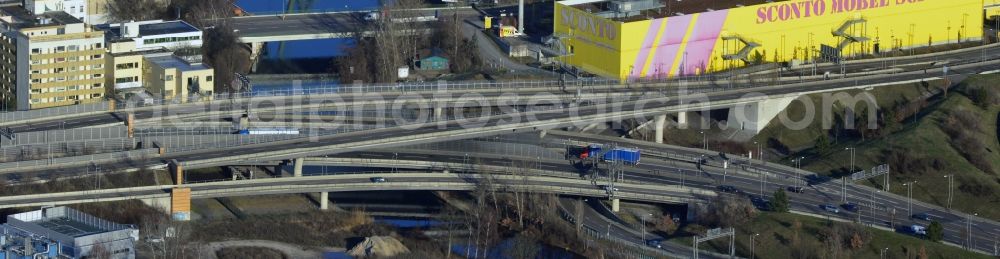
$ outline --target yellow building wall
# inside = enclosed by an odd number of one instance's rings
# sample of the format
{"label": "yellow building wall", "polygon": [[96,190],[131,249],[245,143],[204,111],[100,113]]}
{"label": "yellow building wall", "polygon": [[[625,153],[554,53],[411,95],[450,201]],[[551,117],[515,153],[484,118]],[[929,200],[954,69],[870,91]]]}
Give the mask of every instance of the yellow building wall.
{"label": "yellow building wall", "polygon": [[[808,60],[817,55],[821,45],[837,46],[842,39],[832,33],[850,20],[862,18],[865,22],[846,27],[849,35],[869,37],[867,42],[848,44],[841,52],[844,57],[873,53],[876,43],[880,52],[964,41],[979,40],[982,36],[983,0],[807,0],[803,1],[784,1],[717,11],[624,23],[601,18],[583,11],[556,3],[554,31],[573,52],[562,61],[599,75],[622,79],[692,75],[746,65],[742,60],[723,61],[723,55],[736,53],[745,46],[735,40],[721,40],[725,36],[738,37],[761,45],[749,51],[751,55],[759,54],[768,62],[796,60]],[[611,32],[601,34],[601,28],[609,28]],[[609,39],[608,34],[618,36]]]}
{"label": "yellow building wall", "polygon": [[621,46],[622,39],[621,34],[622,23],[602,18],[574,8],[565,6],[556,2],[555,4],[554,35],[563,38],[562,42],[566,48],[567,56],[563,57],[561,61],[581,68],[589,72],[606,77],[617,77],[625,72],[621,65],[622,61]]}

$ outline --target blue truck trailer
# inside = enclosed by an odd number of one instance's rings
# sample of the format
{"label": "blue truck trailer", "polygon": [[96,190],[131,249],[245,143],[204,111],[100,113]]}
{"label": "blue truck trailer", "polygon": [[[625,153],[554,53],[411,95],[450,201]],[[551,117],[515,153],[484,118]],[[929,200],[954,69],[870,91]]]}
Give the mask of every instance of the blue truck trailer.
{"label": "blue truck trailer", "polygon": [[622,148],[618,147],[605,151],[601,145],[597,144],[591,144],[581,153],[580,158],[585,159],[589,157],[596,157],[600,156],[601,160],[605,162],[620,162],[634,165],[640,163],[641,153],[640,149],[630,148]]}

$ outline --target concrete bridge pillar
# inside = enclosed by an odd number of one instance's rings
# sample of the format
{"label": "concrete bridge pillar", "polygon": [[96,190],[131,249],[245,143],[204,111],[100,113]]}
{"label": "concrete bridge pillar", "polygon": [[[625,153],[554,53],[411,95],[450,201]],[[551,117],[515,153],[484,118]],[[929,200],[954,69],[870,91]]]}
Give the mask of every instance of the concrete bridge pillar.
{"label": "concrete bridge pillar", "polygon": [[171,173],[174,177],[174,184],[177,185],[182,185],[183,183],[184,177],[182,165],[175,159],[169,163],[169,169]]}
{"label": "concrete bridge pillar", "polygon": [[615,212],[619,212],[620,210],[620,199],[616,198],[613,198],[611,199],[612,203],[612,211]]}
{"label": "concrete bridge pillar", "polygon": [[251,53],[249,57],[250,58],[251,66],[251,72],[256,72],[257,66],[259,62],[260,58],[259,58],[263,51],[264,45],[266,43],[260,42],[252,42],[254,43],[250,43],[250,47]]}
{"label": "concrete bridge pillar", "polygon": [[798,97],[785,97],[781,98],[772,98],[757,102],[740,105],[730,108],[727,121],[727,127],[734,128],[755,133],[759,133],[765,126]]}
{"label": "concrete bridge pillar", "polygon": [[329,193],[327,192],[321,192],[319,201],[321,210],[327,210],[329,207]]}
{"label": "concrete bridge pillar", "polygon": [[443,120],[444,112],[443,107],[439,107],[441,106],[437,107],[434,107],[433,114],[433,118],[436,120]]}
{"label": "concrete bridge pillar", "polygon": [[293,168],[293,176],[296,177],[301,177],[302,175],[304,160],[304,158],[296,158],[294,162]]}
{"label": "concrete bridge pillar", "polygon": [[677,116],[678,128],[683,129],[687,129],[689,125],[689,120],[688,116],[690,112],[685,111],[683,112],[679,112]]}
{"label": "concrete bridge pillar", "polygon": [[664,135],[666,124],[666,114],[661,114],[663,115],[659,115],[655,116],[654,120],[655,132],[655,142],[658,143],[664,143]]}
{"label": "concrete bridge pillar", "polygon": [[134,113],[130,112],[129,112],[126,117],[126,121],[127,131],[128,138],[134,138],[134,134],[135,118]]}
{"label": "concrete bridge pillar", "polygon": [[191,188],[173,188],[171,191],[171,198],[170,206],[171,218],[176,221],[189,221],[191,212]]}

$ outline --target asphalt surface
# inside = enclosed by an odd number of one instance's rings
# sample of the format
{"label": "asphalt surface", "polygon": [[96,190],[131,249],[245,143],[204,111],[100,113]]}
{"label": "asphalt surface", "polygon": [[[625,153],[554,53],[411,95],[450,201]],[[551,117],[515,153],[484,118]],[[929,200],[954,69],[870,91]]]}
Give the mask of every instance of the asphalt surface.
{"label": "asphalt surface", "polygon": [[[547,128],[564,127],[572,125],[548,123],[558,119],[577,118],[593,115],[597,119],[585,122],[577,120],[580,127],[593,122],[627,119],[626,117],[612,118],[595,116],[610,112],[623,112],[635,117],[644,117],[678,105],[696,103],[701,100],[715,101],[734,100],[741,98],[750,92],[769,96],[800,92],[824,91],[831,88],[849,87],[857,84],[853,79],[825,81],[821,84],[811,83],[798,84],[781,87],[767,87],[727,91],[711,92],[699,98],[693,99],[666,98],[644,99],[639,101],[621,102],[611,106],[601,105],[586,105],[541,112],[527,113],[520,112],[460,120],[451,120],[444,123],[429,123],[418,125],[388,127],[381,129],[306,138],[295,140],[236,147],[222,147],[215,149],[186,152],[170,153],[153,163],[161,165],[172,158],[183,162],[240,155],[252,155],[252,159],[261,160],[283,160],[299,157],[333,154],[361,150],[357,149],[334,149],[305,151],[304,148],[311,148],[369,140],[384,140],[402,136],[456,131],[468,128],[480,128],[484,129],[479,135],[453,136],[437,139],[436,141],[486,136],[537,130],[537,125]],[[535,126],[523,127],[512,132],[488,131],[486,127],[511,124],[513,122],[535,122]],[[928,76],[920,71],[892,75],[879,81],[900,81],[924,78]],[[963,73],[970,74],[994,69],[1000,66],[990,65],[967,69],[951,69],[955,74]],[[172,114],[196,113],[200,110],[213,108],[201,106],[184,106],[188,109],[171,109]],[[52,174],[69,174],[86,171],[81,168],[56,169]],[[256,153],[285,149],[287,155],[260,155]],[[382,147],[404,144],[417,144],[404,140],[388,143]],[[152,116],[156,111],[135,114],[138,116]],[[241,109],[232,109],[237,115]]]}
{"label": "asphalt surface", "polygon": [[[858,211],[848,211],[842,205],[842,186],[839,180],[807,185],[803,172],[773,163],[748,165],[745,161],[731,161],[732,168],[722,170],[722,157],[706,155],[707,163],[699,167],[691,161],[679,161],[652,156],[647,153],[638,166],[625,168],[624,179],[652,184],[679,185],[717,191],[718,185],[730,185],[740,190],[739,196],[749,199],[760,197],[766,200],[775,190],[795,186],[805,187],[804,193],[788,192],[793,210],[850,221],[859,220],[864,224],[905,232],[904,228],[914,224],[926,226],[930,221],[912,219],[907,211],[907,198],[884,192],[872,192],[871,188],[849,184],[847,201],[858,204]],[[468,153],[471,158],[484,165],[507,166],[514,164],[527,164],[545,170],[572,172],[585,177],[599,175],[596,185],[606,185],[606,168],[596,170],[571,160],[563,161],[508,156],[500,154]],[[961,245],[966,243],[965,233],[967,225],[965,214],[914,201],[912,214],[928,213],[932,219],[943,223],[946,241]],[[407,161],[407,160],[458,163],[468,160],[460,152],[428,151],[415,153],[411,150],[401,150],[395,153],[363,152],[341,154],[336,157],[379,159]],[[980,251],[993,251],[994,237],[1000,233],[1000,223],[975,217],[970,228],[979,235],[974,235],[972,244]],[[703,153],[662,145],[641,147],[645,151],[651,150],[700,158]],[[586,138],[586,133],[572,139],[603,143],[601,138]],[[819,205],[830,205],[838,208],[840,212],[834,213],[821,209]],[[762,180],[759,170],[772,174]]]}

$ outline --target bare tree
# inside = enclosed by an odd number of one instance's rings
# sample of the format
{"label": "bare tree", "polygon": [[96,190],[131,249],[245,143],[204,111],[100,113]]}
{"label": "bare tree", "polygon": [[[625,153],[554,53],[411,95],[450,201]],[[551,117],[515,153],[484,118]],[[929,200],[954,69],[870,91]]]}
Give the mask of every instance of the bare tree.
{"label": "bare tree", "polygon": [[242,47],[243,43],[239,42],[238,36],[227,22],[218,22],[213,29],[205,31],[205,44],[201,47],[208,64],[212,65],[215,71],[214,88],[215,92],[233,92],[233,87],[232,83],[235,73],[244,73],[249,71],[249,53]]}
{"label": "bare tree", "polygon": [[108,0],[106,5],[109,21],[120,22],[135,21],[150,20],[164,17],[166,6],[161,3],[161,1],[153,0]]}

